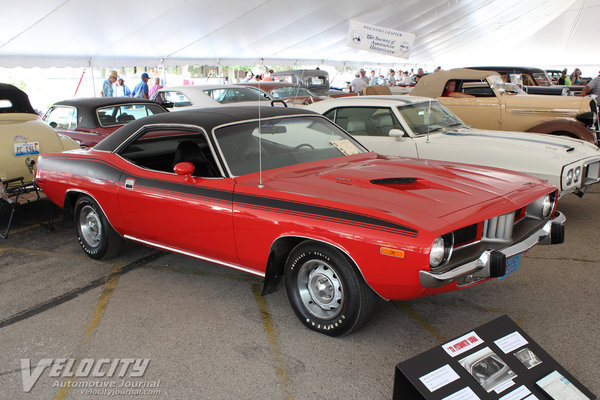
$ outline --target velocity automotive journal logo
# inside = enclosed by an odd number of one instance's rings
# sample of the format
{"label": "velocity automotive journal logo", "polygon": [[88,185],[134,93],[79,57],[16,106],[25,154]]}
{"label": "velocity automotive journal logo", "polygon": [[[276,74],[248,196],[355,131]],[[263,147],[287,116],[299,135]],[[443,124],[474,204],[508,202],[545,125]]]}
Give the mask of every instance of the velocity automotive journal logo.
{"label": "velocity automotive journal logo", "polygon": [[[148,358],[114,359],[83,359],[79,360],[71,358],[44,358],[33,367],[30,359],[21,359],[21,370],[24,392],[29,392],[47,369],[49,378],[67,378],[62,381],[58,379],[51,385],[61,389],[65,387],[86,389],[89,394],[113,395],[118,394],[142,394],[146,395],[159,394],[160,380],[154,381],[146,381],[130,378],[142,378],[150,362]],[[98,378],[118,378],[107,380]]]}

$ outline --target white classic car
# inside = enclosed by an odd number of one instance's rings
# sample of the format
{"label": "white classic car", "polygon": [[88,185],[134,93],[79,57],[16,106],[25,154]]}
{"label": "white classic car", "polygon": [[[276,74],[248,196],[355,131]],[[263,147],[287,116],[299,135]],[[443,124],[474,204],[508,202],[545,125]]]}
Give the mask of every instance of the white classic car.
{"label": "white classic car", "polygon": [[389,96],[363,96],[328,100],[312,104],[305,108],[323,114],[346,130],[370,150],[387,155],[451,161],[497,167],[518,171],[543,179],[558,187],[561,196],[571,193],[583,196],[592,184],[600,180],[600,148],[581,140],[554,135],[474,129],[466,125],[455,115],[435,99],[411,96]]}
{"label": "white classic car", "polygon": [[225,105],[258,105],[260,104],[269,105],[272,99],[268,94],[256,88],[248,86],[228,85],[190,85],[186,86],[180,86],[168,87],[160,89],[153,94],[151,99],[159,103],[172,111],[177,111]]}

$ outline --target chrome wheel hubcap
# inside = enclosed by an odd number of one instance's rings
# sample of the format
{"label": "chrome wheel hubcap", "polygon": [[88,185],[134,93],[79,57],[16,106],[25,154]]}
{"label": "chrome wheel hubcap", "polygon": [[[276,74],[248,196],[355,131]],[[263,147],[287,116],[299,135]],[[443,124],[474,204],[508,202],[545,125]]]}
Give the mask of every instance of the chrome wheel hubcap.
{"label": "chrome wheel hubcap", "polygon": [[88,245],[92,247],[99,247],[102,237],[102,224],[99,215],[93,207],[86,205],[81,209],[79,221],[80,228],[81,234],[83,238]]}
{"label": "chrome wheel hubcap", "polygon": [[298,281],[298,287],[301,299],[304,305],[313,316],[323,319],[330,319],[335,317],[340,313],[343,303],[343,290],[342,283],[337,274],[327,263],[319,260],[311,260],[302,265],[299,272]]}

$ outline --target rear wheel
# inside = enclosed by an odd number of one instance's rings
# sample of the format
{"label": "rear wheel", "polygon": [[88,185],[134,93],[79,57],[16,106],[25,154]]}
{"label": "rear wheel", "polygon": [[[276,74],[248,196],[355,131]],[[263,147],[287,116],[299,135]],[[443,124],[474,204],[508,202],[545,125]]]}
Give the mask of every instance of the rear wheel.
{"label": "rear wheel", "polygon": [[74,209],[74,222],[80,245],[84,252],[90,257],[94,259],[107,259],[115,256],[119,253],[123,240],[114,230],[109,223],[99,206],[90,196],[82,195],[77,199]]}
{"label": "rear wheel", "polygon": [[284,277],[287,295],[291,305],[298,318],[310,329],[332,336],[343,336],[355,331],[371,317],[376,301],[376,295],[366,284],[352,263],[338,250],[319,243],[306,241],[294,248],[288,258]]}

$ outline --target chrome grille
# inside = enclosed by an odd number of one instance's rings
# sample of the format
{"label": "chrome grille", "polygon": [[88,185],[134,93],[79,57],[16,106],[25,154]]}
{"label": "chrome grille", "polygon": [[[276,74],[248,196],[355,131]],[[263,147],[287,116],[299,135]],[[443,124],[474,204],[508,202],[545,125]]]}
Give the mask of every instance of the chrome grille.
{"label": "chrome grille", "polygon": [[482,240],[507,242],[512,240],[512,236],[515,217],[515,212],[511,212],[503,215],[486,220],[483,224],[483,229]]}

